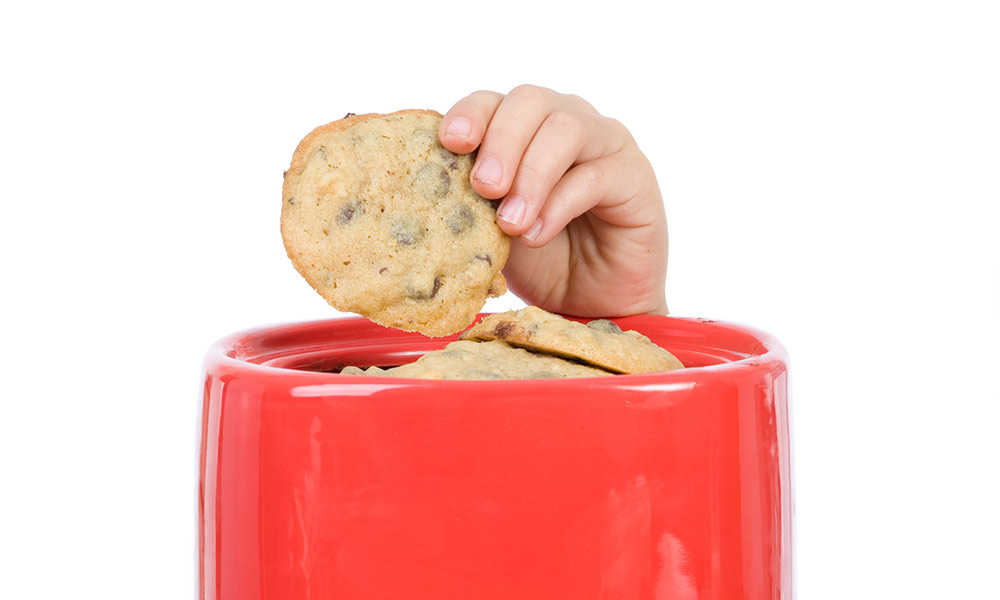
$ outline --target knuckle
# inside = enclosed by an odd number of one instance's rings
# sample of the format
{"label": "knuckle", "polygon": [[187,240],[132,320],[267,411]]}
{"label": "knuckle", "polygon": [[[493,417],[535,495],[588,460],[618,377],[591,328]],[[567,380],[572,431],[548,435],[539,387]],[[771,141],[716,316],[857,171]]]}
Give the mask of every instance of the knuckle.
{"label": "knuckle", "polygon": [[565,94],[564,97],[568,104],[579,107],[589,112],[597,113],[596,109],[588,102],[583,98],[574,94]]}
{"label": "knuckle", "polygon": [[502,100],[503,95],[487,90],[478,90],[468,95],[457,102],[448,113],[460,112],[465,113],[472,112],[477,114],[482,111],[487,109],[492,105],[497,105]]}
{"label": "knuckle", "polygon": [[508,95],[511,97],[526,101],[537,101],[542,99],[550,93],[551,91],[533,84],[521,84],[512,89]]}
{"label": "knuckle", "polygon": [[623,123],[616,119],[608,117],[600,117],[608,123],[610,129],[617,131],[621,135],[622,135],[628,140],[632,140],[632,136],[630,131],[628,129]]}
{"label": "knuckle", "polygon": [[610,128],[624,131],[628,131],[623,124],[618,120],[614,118],[601,116],[601,118]]}
{"label": "knuckle", "polygon": [[547,118],[552,127],[556,129],[560,134],[574,137],[578,137],[584,130],[586,117],[582,113],[560,109],[552,112]]}
{"label": "knuckle", "polygon": [[466,98],[487,101],[494,101],[504,98],[503,94],[490,90],[481,89],[474,92]]}

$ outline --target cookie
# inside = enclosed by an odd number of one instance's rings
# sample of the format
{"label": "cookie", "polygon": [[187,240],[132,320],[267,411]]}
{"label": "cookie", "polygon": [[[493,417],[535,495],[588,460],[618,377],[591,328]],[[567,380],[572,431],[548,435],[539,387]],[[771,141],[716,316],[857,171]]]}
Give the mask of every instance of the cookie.
{"label": "cookie", "polygon": [[646,337],[635,331],[622,331],[614,322],[607,320],[598,320],[585,324],[572,321],[532,306],[520,310],[490,315],[461,335],[461,340],[502,340],[514,346],[565,356],[618,373],[647,373],[671,370],[684,367],[679,360],[666,350],[654,344]]}
{"label": "cookie", "polygon": [[550,355],[534,353],[521,348],[517,348],[498,340],[483,342],[467,340],[451,342],[443,349],[426,353],[414,362],[385,370],[375,367],[364,370],[349,366],[340,373],[351,374],[380,375],[394,377],[431,379],[469,380],[496,379],[534,379],[611,376],[611,372]]}
{"label": "cookie", "polygon": [[299,143],[284,179],[281,229],[286,251],[298,271],[315,290],[338,310],[357,313],[383,325],[437,337],[455,333],[471,324],[488,297],[503,295],[507,286],[501,271],[509,254],[509,237],[496,226],[495,204],[480,197],[470,186],[473,155],[455,155],[439,144],[437,133],[441,118],[436,112],[412,110],[383,115],[352,115],[314,130]]}

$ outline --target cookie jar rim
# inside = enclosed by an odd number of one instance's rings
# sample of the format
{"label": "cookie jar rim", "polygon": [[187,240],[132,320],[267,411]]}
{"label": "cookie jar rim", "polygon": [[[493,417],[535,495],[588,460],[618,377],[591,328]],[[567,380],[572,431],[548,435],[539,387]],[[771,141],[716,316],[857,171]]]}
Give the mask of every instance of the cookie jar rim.
{"label": "cookie jar rim", "polygon": [[[610,377],[503,380],[438,380],[352,375],[267,364],[312,352],[322,353],[336,346],[350,350],[372,347],[371,339],[384,342],[373,346],[401,346],[410,348],[408,355],[415,356],[457,340],[458,335],[434,338],[379,326],[359,316],[347,315],[334,318],[265,325],[244,329],[225,336],[211,345],[204,359],[204,371],[218,375],[251,377],[279,380],[293,386],[313,385],[355,389],[360,392],[377,384],[378,389],[450,386],[519,385],[618,387],[662,381],[680,385],[691,384],[719,377],[734,376],[741,372],[787,366],[787,350],[773,335],[756,328],[731,322],[712,319],[655,315],[639,315],[612,319],[625,329],[634,329],[677,354],[677,340],[688,341],[682,346],[696,351],[700,349],[741,356],[709,364],[656,373],[617,375]],[[324,333],[331,337],[324,342],[301,345],[287,343],[302,337]],[[364,339],[335,340],[335,334],[360,330],[377,335]],[[477,322],[489,314],[483,313],[477,317]],[[742,353],[735,349],[742,344]]]}

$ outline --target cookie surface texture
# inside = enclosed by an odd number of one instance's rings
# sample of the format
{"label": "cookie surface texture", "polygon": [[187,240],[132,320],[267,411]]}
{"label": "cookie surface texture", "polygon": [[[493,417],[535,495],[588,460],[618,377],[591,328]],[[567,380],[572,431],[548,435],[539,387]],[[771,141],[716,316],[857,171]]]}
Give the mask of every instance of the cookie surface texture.
{"label": "cookie surface texture", "polygon": [[669,352],[653,343],[646,337],[635,331],[623,331],[613,322],[606,320],[598,320],[585,324],[576,322],[532,306],[520,310],[490,315],[461,335],[461,340],[502,340],[511,345],[573,358],[618,373],[649,373],[683,368],[683,364]]}
{"label": "cookie surface texture", "polygon": [[443,349],[427,353],[414,362],[386,370],[383,374],[393,377],[460,380],[491,379],[535,379],[612,376],[611,372],[548,355],[533,353],[498,340],[483,342],[461,340],[450,343]]}
{"label": "cookie surface texture", "polygon": [[319,294],[338,310],[358,313],[379,324],[433,336],[450,335],[471,324],[489,296],[499,296],[507,290],[501,271],[509,251],[509,239],[496,224],[495,205],[477,195],[469,181],[473,156],[453,154],[440,145],[437,134],[441,116],[433,111],[411,110],[384,115],[352,115],[314,130],[298,145],[284,179],[281,231],[287,253],[298,271]]}

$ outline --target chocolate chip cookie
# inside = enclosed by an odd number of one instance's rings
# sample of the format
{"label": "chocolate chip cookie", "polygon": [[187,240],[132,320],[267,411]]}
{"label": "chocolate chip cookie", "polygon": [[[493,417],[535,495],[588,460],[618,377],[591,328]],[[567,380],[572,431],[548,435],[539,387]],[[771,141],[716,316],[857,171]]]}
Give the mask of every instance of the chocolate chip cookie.
{"label": "chocolate chip cookie", "polygon": [[468,340],[449,343],[445,348],[425,354],[414,362],[385,370],[375,367],[364,370],[353,367],[344,368],[341,373],[427,379],[471,380],[508,379],[536,379],[609,376],[614,374],[609,371],[577,363],[558,357],[517,348],[499,340],[483,342]]}
{"label": "chocolate chip cookie", "polygon": [[502,340],[511,345],[567,357],[603,368],[618,373],[648,373],[682,368],[683,364],[669,352],[653,343],[646,337],[635,331],[623,331],[611,320],[596,320],[586,324],[572,321],[533,306],[519,310],[490,315],[461,335],[461,340]]}
{"label": "chocolate chip cookie", "polygon": [[358,313],[379,324],[433,336],[451,335],[472,323],[488,297],[502,295],[507,287],[501,271],[509,253],[509,237],[497,227],[494,204],[478,196],[468,181],[474,157],[454,154],[439,144],[437,133],[442,116],[432,111],[409,110],[385,115],[352,115],[314,130],[298,145],[284,179],[281,229],[286,251],[298,271],[319,294],[338,310]]}

